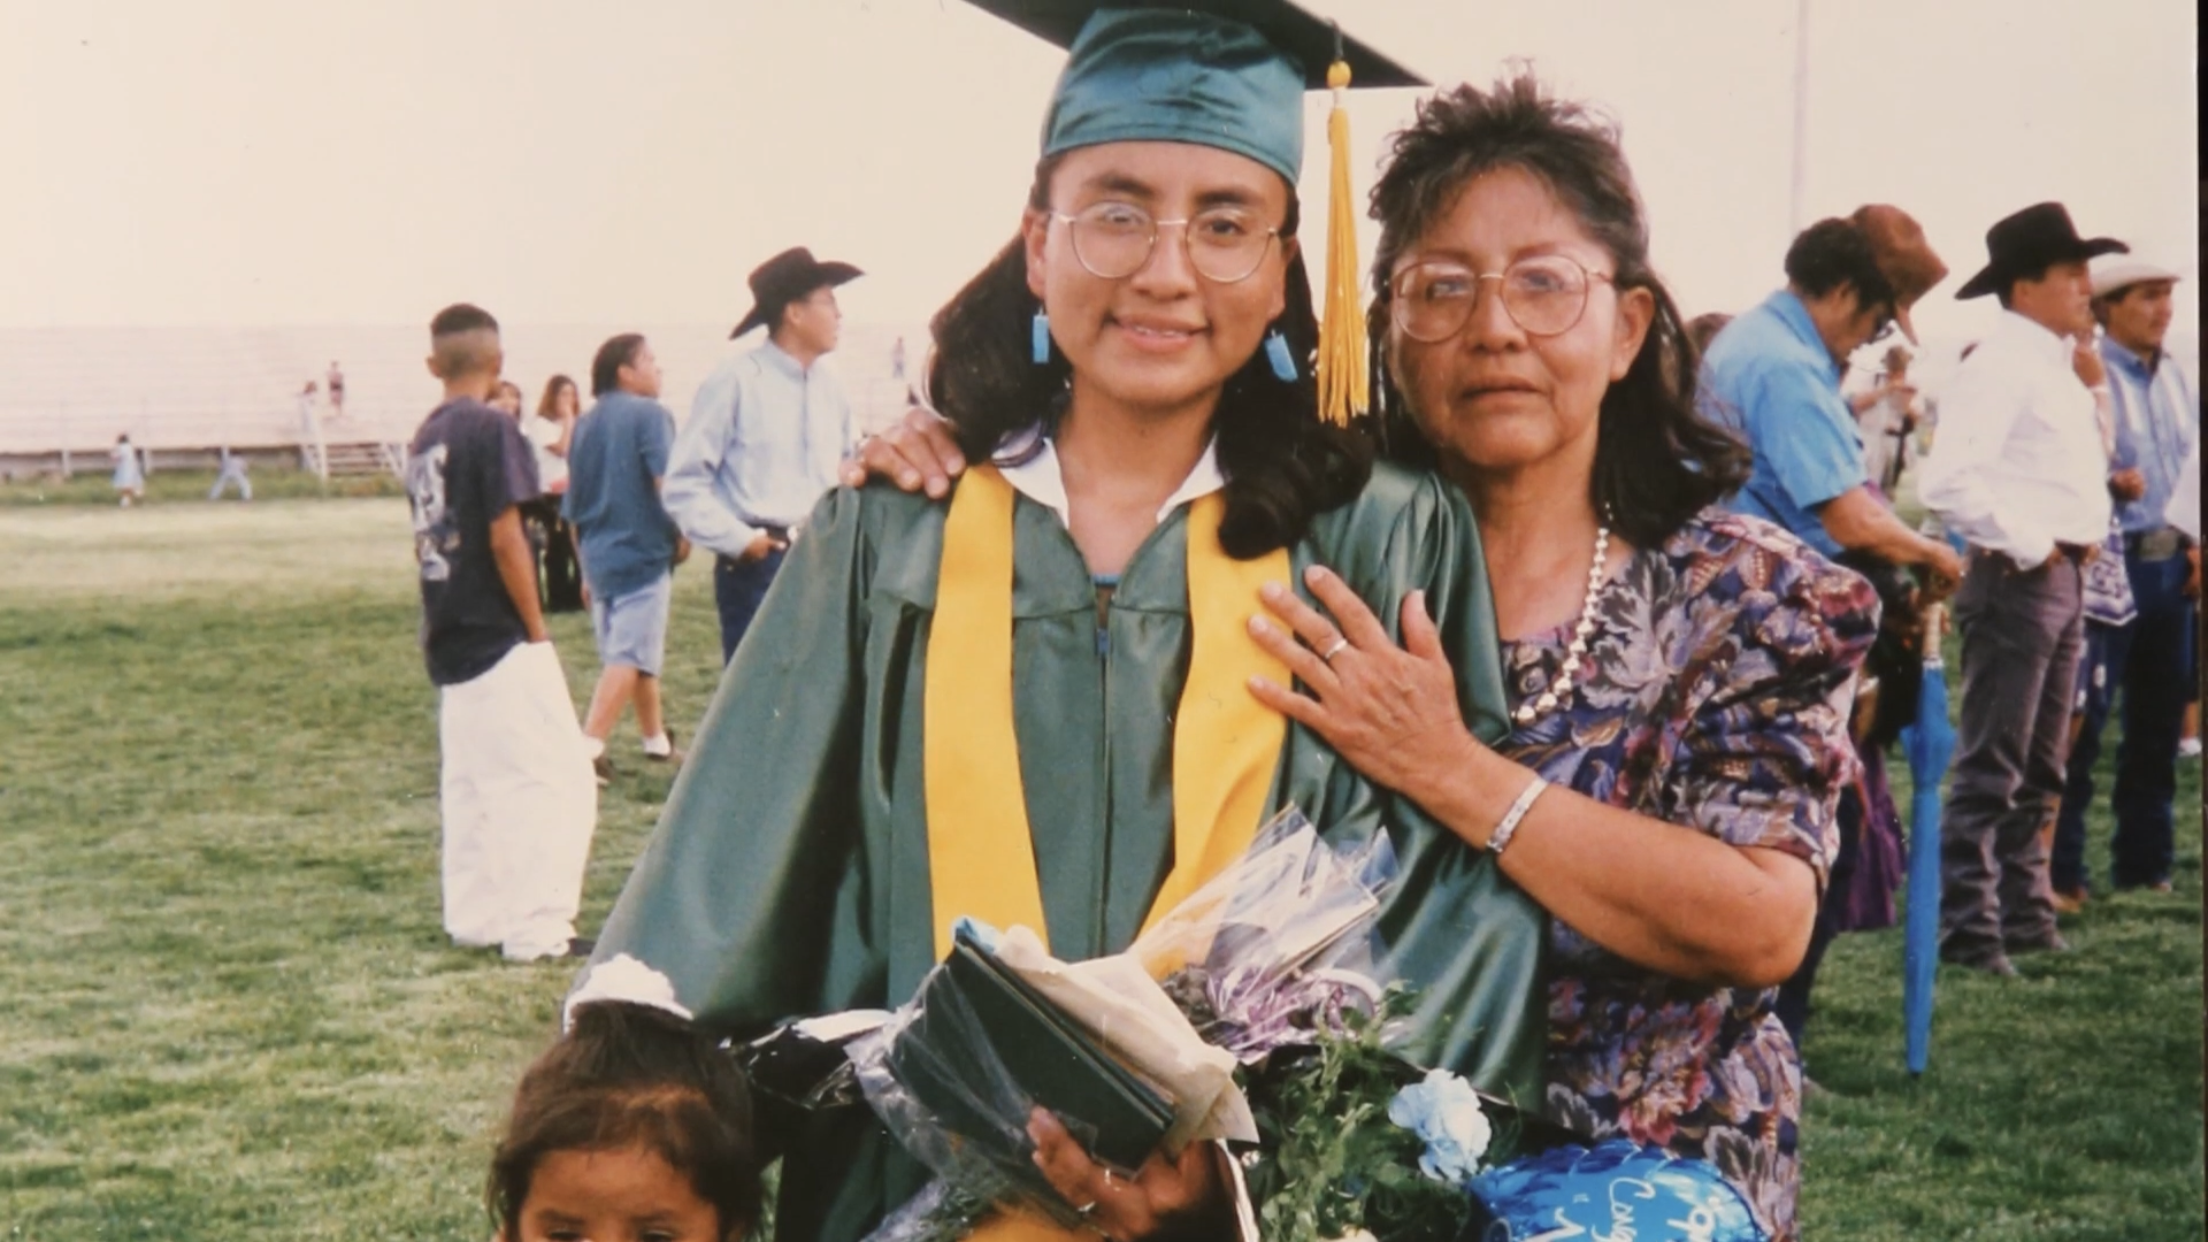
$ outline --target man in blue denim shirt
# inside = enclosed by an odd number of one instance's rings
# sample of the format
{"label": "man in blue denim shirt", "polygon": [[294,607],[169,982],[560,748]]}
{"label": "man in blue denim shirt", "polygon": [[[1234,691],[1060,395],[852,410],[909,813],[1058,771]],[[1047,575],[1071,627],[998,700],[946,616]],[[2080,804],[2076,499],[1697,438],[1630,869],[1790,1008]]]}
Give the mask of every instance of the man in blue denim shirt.
{"label": "man in blue denim shirt", "polygon": [[759,347],[726,360],[701,385],[673,449],[664,491],[666,508],[690,541],[715,553],[715,587],[725,663],[730,659],[772,582],[791,538],[823,493],[836,486],[838,465],[855,440],[850,402],[822,357],[836,347],[841,330],[834,288],[862,274],[852,264],[816,261],[808,250],[800,246],[773,257],[748,277],[755,304],[730,339],[766,325],[770,336]]}
{"label": "man in blue denim shirt", "polygon": [[2120,690],[2124,718],[2113,801],[2112,880],[2115,887],[2169,889],[2173,862],[2173,807],[2177,745],[2192,672],[2198,591],[2198,546],[2168,520],[2181,469],[2198,439],[2200,409],[2193,385],[2161,346],[2171,320],[2175,271],[2126,255],[2105,255],[2090,263],[2094,311],[2104,333],[2098,345],[2105,366],[2114,445],[2110,484],[2137,613],[2128,624],[2095,628],[2084,660],[2099,672],[2088,676],[2080,729],[2072,745],[2050,868],[2058,899],[2080,903],[2090,886],[2085,858],[2085,815],[2092,803],[2101,732]]}
{"label": "man in blue denim shirt", "polygon": [[579,560],[591,595],[590,608],[602,669],[583,728],[601,784],[613,776],[604,748],[622,712],[633,702],[647,760],[679,764],[681,757],[665,727],[660,677],[672,594],[671,571],[689,552],[659,495],[674,431],[672,414],[657,400],[663,376],[649,343],[639,334],[613,336],[600,347],[592,366],[593,405],[576,424],[569,455],[570,479],[562,510],[577,529]]}

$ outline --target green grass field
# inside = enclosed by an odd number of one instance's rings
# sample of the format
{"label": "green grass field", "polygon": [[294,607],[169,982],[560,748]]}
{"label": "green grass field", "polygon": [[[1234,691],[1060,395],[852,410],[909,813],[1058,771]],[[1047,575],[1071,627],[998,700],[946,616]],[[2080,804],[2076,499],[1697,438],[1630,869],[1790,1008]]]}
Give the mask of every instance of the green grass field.
{"label": "green grass field", "polygon": [[[549,1034],[570,970],[449,948],[438,924],[435,695],[421,672],[404,503],[390,499],[186,503],[181,496],[141,508],[0,504],[9,572],[0,590],[0,1012],[0,1239],[469,1239],[487,1236],[479,1189],[494,1128],[520,1069]],[[2186,769],[2177,894],[2101,900],[2067,928],[2075,953],[2024,959],[2020,981],[1943,975],[1931,1073],[1915,1082],[1901,1068],[1897,932],[1846,938],[1833,952],[1806,1055],[1825,1092],[1809,1101],[1804,1217],[1810,1239],[2196,1239],[2202,1236],[2202,963],[2198,769]],[[604,917],[664,796],[668,779],[636,762],[633,728],[615,739],[624,774],[603,796],[583,918],[586,933]],[[679,574],[668,684],[670,716],[686,735],[710,696],[718,654],[707,575],[694,564]],[[596,671],[584,623],[569,615],[553,627],[579,703]]]}

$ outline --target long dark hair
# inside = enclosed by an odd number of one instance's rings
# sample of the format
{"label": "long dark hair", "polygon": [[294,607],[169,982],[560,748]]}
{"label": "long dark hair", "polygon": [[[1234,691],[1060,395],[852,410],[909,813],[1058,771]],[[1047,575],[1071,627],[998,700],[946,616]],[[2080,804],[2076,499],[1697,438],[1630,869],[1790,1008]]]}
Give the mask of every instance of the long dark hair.
{"label": "long dark hair", "polygon": [[1384,452],[1391,458],[1427,467],[1437,460],[1385,365],[1392,297],[1389,276],[1398,258],[1449,208],[1462,188],[1477,176],[1501,168],[1519,168],[1543,182],[1616,262],[1615,288],[1647,290],[1656,308],[1649,332],[1625,376],[1608,387],[1601,402],[1590,498],[1605,521],[1635,545],[1656,547],[1696,512],[1735,490],[1746,478],[1750,456],[1734,435],[1696,413],[1696,357],[1675,302],[1649,263],[1646,214],[1615,128],[1578,103],[1554,98],[1530,72],[1500,79],[1489,92],[1465,84],[1420,102],[1414,124],[1393,136],[1384,169],[1371,194],[1372,215],[1383,224],[1372,275],[1375,298],[1368,317],[1373,409],[1381,421]]}
{"label": "long dark hair", "polygon": [[518,1242],[521,1214],[540,1163],[558,1151],[649,1150],[686,1178],[700,1198],[715,1206],[721,1238],[731,1242],[750,1229],[760,1210],[759,1156],[748,1084],[731,1056],[681,1017],[649,1006],[607,1001],[577,1007],[573,1028],[527,1070],[518,1089],[506,1133],[494,1154],[485,1196],[502,1242]]}
{"label": "long dark hair", "polygon": [[[1287,265],[1285,310],[1273,326],[1282,333],[1299,365],[1295,382],[1280,381],[1259,350],[1226,382],[1214,415],[1217,461],[1227,479],[1220,541],[1231,557],[1251,559],[1292,543],[1304,534],[1313,516],[1347,502],[1369,478],[1372,450],[1365,438],[1321,419],[1309,360],[1316,354],[1317,322],[1301,251]],[[969,460],[986,460],[1008,436],[1052,422],[1061,413],[1072,367],[1055,349],[1047,363],[1036,364],[1029,353],[1031,320],[1042,306],[1028,287],[1024,240],[1016,237],[936,315],[930,326],[937,346],[927,379],[932,405],[951,422]],[[1037,167],[1028,203],[1034,210],[1049,210],[1049,181],[1059,161],[1047,156]],[[1301,215],[1292,192],[1281,238],[1293,238]]]}
{"label": "long dark hair", "polygon": [[540,397],[537,413],[541,418],[556,419],[558,415],[557,408],[559,395],[564,390],[576,390],[577,386],[571,377],[563,373],[553,375],[548,381]]}

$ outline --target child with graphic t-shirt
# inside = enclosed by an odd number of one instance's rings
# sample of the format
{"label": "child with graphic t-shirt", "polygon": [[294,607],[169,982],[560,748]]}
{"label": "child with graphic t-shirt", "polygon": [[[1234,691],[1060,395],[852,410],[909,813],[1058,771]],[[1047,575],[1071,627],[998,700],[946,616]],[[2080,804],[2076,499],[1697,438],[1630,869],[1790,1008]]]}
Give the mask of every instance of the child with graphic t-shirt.
{"label": "child with graphic t-shirt", "polygon": [[456,303],[432,320],[429,368],[444,384],[445,400],[424,421],[410,445],[406,480],[412,511],[423,608],[421,639],[430,678],[439,688],[444,929],[462,947],[500,946],[510,961],[589,955],[573,929],[596,813],[597,788],[569,692],[538,607],[534,559],[517,507],[539,492],[533,454],[513,419],[486,404],[504,363],[497,321],[479,307]]}

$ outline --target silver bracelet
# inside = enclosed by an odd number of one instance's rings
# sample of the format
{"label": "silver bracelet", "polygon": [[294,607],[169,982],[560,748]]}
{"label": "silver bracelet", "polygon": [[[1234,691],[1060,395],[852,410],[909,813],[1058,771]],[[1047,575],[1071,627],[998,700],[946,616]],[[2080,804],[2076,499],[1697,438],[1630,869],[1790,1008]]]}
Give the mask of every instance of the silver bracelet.
{"label": "silver bracelet", "polygon": [[1536,774],[1517,797],[1491,833],[1487,846],[1489,852],[1499,856],[1510,843],[1525,816],[1550,783]]}

